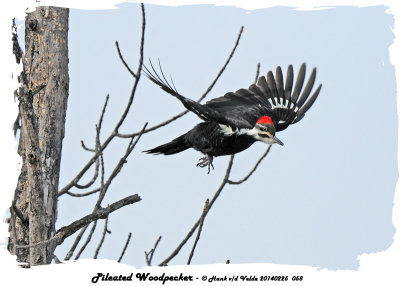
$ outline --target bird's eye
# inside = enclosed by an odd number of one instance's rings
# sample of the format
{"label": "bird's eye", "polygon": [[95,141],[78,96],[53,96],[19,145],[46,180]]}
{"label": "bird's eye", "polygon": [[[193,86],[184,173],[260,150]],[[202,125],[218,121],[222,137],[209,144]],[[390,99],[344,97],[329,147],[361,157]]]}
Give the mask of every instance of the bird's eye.
{"label": "bird's eye", "polygon": [[267,130],[267,128],[261,125],[258,125],[258,129],[264,132],[268,131]]}

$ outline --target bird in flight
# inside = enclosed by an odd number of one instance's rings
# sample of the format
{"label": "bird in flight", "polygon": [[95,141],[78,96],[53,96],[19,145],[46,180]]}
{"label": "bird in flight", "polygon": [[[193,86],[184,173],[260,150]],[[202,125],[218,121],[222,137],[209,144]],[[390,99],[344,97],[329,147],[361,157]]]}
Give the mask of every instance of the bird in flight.
{"label": "bird in flight", "polygon": [[160,65],[160,70],[158,74],[151,62],[152,72],[146,66],[143,71],[149,79],[168,93],[179,99],[186,109],[193,112],[204,121],[196,125],[193,129],[169,142],[144,152],[148,153],[170,155],[192,148],[204,154],[199,160],[197,167],[208,167],[208,174],[211,166],[214,170],[213,163],[213,157],[236,154],[250,147],[254,142],[259,141],[269,144],[284,144],[275,135],[275,133],[284,130],[290,125],[299,122],[315,101],[321,91],[321,83],[310,96],[316,77],[316,68],[313,69],[306,84],[303,89],[307,64],[302,64],[297,75],[296,83],[294,79],[293,66],[289,64],[286,74],[286,79],[284,84],[282,69],[279,65],[276,69],[275,76],[271,70],[265,76],[260,76],[256,84],[252,84],[246,89],[240,89],[235,92],[228,92],[224,96],[216,98],[202,104],[185,97],[178,93],[173,82],[169,83],[166,79]]}

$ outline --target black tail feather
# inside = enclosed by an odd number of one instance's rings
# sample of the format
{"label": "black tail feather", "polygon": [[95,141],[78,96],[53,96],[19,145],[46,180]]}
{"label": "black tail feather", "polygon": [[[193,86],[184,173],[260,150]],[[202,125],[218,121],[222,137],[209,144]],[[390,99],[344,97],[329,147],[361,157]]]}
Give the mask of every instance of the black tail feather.
{"label": "black tail feather", "polygon": [[170,155],[178,153],[183,151],[189,148],[190,146],[186,143],[185,136],[186,135],[183,135],[179,137],[168,143],[159,146],[149,150],[143,151],[144,152],[150,154],[159,154]]}

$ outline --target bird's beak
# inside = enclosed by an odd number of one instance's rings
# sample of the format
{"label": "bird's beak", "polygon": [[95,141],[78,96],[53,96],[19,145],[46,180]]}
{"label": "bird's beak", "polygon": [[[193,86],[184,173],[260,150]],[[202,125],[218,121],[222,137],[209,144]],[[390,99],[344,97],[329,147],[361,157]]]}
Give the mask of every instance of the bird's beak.
{"label": "bird's beak", "polygon": [[272,138],[274,141],[274,142],[282,146],[284,145],[284,143],[276,137],[275,136]]}

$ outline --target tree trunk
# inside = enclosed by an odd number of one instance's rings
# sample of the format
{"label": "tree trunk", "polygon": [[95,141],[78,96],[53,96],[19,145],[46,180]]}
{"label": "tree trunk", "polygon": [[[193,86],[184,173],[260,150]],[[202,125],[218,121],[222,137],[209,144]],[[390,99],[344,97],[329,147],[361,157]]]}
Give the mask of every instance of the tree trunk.
{"label": "tree trunk", "polygon": [[17,256],[18,261],[27,263],[31,265],[50,264],[56,244],[52,243],[44,243],[28,249],[17,248],[17,245],[25,245],[38,243],[51,238],[55,232],[55,224],[57,216],[57,197],[62,144],[69,86],[68,67],[68,20],[69,10],[65,8],[47,7],[39,7],[33,12],[27,15],[25,23],[25,53],[23,61],[23,71],[20,77],[21,87],[16,93],[19,100],[19,108],[21,116],[21,126],[18,152],[22,158],[21,172],[15,192],[14,201],[11,209],[9,251]]}

